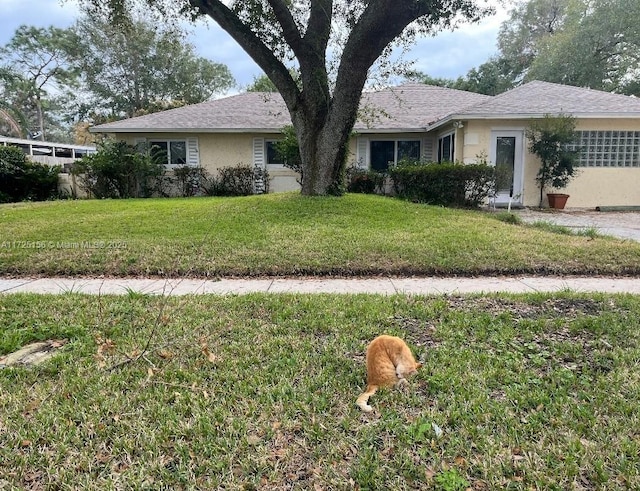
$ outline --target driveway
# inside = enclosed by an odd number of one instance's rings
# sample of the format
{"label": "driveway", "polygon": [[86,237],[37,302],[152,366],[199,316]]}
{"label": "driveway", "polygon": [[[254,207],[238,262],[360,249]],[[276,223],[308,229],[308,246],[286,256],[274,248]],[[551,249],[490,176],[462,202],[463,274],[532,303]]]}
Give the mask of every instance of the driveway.
{"label": "driveway", "polygon": [[602,212],[590,210],[544,210],[520,209],[512,211],[520,216],[523,221],[529,223],[544,221],[554,224],[564,226],[577,231],[591,229],[596,229],[601,235],[608,235],[624,239],[628,239],[640,242],[640,212]]}

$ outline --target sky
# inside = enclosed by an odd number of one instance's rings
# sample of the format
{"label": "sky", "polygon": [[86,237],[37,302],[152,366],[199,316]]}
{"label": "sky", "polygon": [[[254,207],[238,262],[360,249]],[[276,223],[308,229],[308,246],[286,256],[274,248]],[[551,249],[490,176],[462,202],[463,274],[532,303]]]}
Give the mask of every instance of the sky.
{"label": "sky", "polygon": [[[465,75],[469,69],[479,66],[497,51],[496,43],[499,26],[508,16],[508,9],[497,5],[497,14],[477,24],[464,25],[452,32],[444,31],[433,37],[420,39],[410,51],[406,58],[415,61],[414,69],[436,77],[456,78]],[[77,7],[73,0],[0,0],[0,46],[5,45],[11,38],[16,29],[23,24],[39,27],[53,26],[63,28],[71,26],[79,14]],[[191,29],[189,40],[196,48],[198,54],[214,62],[225,64],[229,67],[240,89],[249,85],[263,72],[224,31],[212,21],[206,24],[200,23]],[[489,0],[495,4],[502,0]]]}

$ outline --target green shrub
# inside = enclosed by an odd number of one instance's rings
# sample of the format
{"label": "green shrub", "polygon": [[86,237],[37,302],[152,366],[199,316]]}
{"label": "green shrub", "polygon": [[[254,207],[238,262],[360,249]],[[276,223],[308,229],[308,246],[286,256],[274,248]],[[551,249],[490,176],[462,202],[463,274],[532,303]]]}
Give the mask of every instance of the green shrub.
{"label": "green shrub", "polygon": [[[270,183],[270,179],[268,171],[264,168],[258,167],[253,167],[254,177],[254,193],[259,194],[265,194],[269,192]],[[257,186],[260,189],[256,189]]]}
{"label": "green shrub", "polygon": [[564,189],[577,173],[576,165],[581,151],[572,147],[577,139],[575,131],[576,121],[574,117],[562,114],[555,116],[546,114],[542,120],[533,120],[527,129],[526,134],[529,144],[529,151],[540,159],[541,164],[536,177],[539,187],[540,195],[539,206],[542,207],[543,201],[543,192],[545,188],[551,186],[557,189]]}
{"label": "green shrub", "polygon": [[302,184],[303,174],[302,164],[297,136],[294,127],[289,125],[282,128],[283,138],[275,142],[275,149],[283,165],[288,168],[300,174],[300,184]]}
{"label": "green shrub", "polygon": [[412,201],[436,205],[472,208],[480,206],[492,194],[495,187],[495,177],[494,168],[485,164],[476,164],[464,165],[456,163],[435,163],[401,162],[394,168],[390,169],[389,173],[392,179],[395,192],[398,196]]}
{"label": "green shrub", "polygon": [[384,185],[386,174],[370,170],[361,169],[355,166],[352,166],[347,169],[347,192],[369,194],[382,193],[384,189]]}
{"label": "green shrub", "polygon": [[[226,167],[219,169],[217,178],[209,178],[203,181],[203,190],[207,195],[216,196],[245,196],[254,194],[257,192],[268,193],[269,189],[269,179],[268,170],[243,164]],[[257,182],[261,183],[260,190],[256,189]]]}
{"label": "green shrub", "polygon": [[13,202],[29,200],[36,201],[41,201],[58,197],[58,176],[61,166],[49,166],[30,161],[21,149],[9,146],[0,146],[0,202]]}
{"label": "green shrub", "polygon": [[87,192],[97,198],[135,198],[151,196],[158,187],[158,183],[164,175],[164,159],[156,159],[144,152],[140,152],[139,147],[132,146],[123,141],[108,141],[103,143],[95,154],[88,155],[74,163],[70,173],[80,177],[81,184]]}
{"label": "green shrub", "polygon": [[180,196],[185,197],[195,196],[201,192],[199,191],[208,189],[208,185],[210,177],[205,168],[186,165],[182,165],[174,169],[174,177],[177,182]]}

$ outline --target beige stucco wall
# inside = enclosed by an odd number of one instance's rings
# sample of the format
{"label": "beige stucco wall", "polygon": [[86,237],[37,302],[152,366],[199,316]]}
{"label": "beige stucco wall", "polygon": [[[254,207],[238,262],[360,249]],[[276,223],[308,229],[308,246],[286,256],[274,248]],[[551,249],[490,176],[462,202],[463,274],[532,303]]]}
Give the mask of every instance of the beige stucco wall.
{"label": "beige stucco wall", "polygon": [[253,165],[253,137],[257,135],[249,134],[227,133],[198,133],[194,134],[172,133],[155,133],[118,134],[114,137],[133,145],[138,138],[144,138],[148,140],[177,139],[184,139],[188,137],[198,137],[200,166],[212,173],[223,167],[235,166],[240,164]]}
{"label": "beige stucco wall", "polygon": [[[148,140],[159,139],[183,139],[187,137],[198,137],[198,142],[200,166],[215,176],[217,170],[224,167],[236,166],[241,164],[253,166],[253,144],[254,138],[275,139],[281,138],[281,134],[233,133],[199,133],[193,134],[171,133],[155,133],[137,134],[121,134],[115,135],[116,139],[123,140],[133,145],[138,138],[144,138]],[[298,190],[300,187],[296,180],[298,175],[289,169],[281,167],[273,167],[269,166],[268,170],[270,178],[270,192],[278,192]]]}
{"label": "beige stucco wall", "polygon": [[[624,206],[640,206],[640,168],[586,168],[581,168],[578,175],[563,192],[571,194],[567,207]],[[200,165],[213,174],[218,168],[242,164],[253,165],[253,138],[278,139],[280,134],[224,133],[176,134],[122,134],[115,137],[133,143],[137,137],[169,139],[197,136],[199,145]],[[369,140],[374,139],[437,137],[453,130],[456,135],[456,159],[468,164],[490,158],[491,132],[495,130],[525,130],[528,124],[526,120],[462,120],[463,128],[454,129],[452,125],[440,128],[428,135],[413,133],[404,135],[398,134],[365,134]],[[535,178],[539,165],[537,158],[529,153],[525,138],[524,151],[522,205],[537,206],[539,202],[539,190]],[[578,120],[577,130],[613,130],[640,131],[640,121],[617,119]],[[289,169],[272,167],[268,168],[271,179],[270,192],[298,190],[297,175]],[[355,162],[357,151],[357,137],[350,140],[347,166]]]}
{"label": "beige stucco wall", "polygon": [[[558,191],[571,195],[566,207],[583,208],[592,208],[598,206],[640,206],[640,167],[630,168],[606,168],[580,167],[577,177],[572,180],[567,188]],[[515,120],[473,120],[464,122],[464,139],[462,147],[462,162],[467,163],[475,163],[483,156],[490,157],[491,130],[525,130],[529,121]],[[539,206],[539,188],[535,179],[539,166],[539,160],[528,151],[528,142],[524,139],[524,163],[522,203],[525,206]],[[578,121],[576,130],[599,130],[640,131],[640,122],[628,119],[593,119]]]}

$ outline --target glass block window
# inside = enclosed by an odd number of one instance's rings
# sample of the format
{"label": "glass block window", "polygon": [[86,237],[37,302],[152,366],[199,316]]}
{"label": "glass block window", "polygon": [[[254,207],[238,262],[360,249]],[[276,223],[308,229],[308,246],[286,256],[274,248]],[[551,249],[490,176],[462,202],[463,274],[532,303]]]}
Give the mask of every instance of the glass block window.
{"label": "glass block window", "polygon": [[568,147],[580,152],[578,164],[585,167],[640,167],[640,131],[578,131],[576,143]]}

